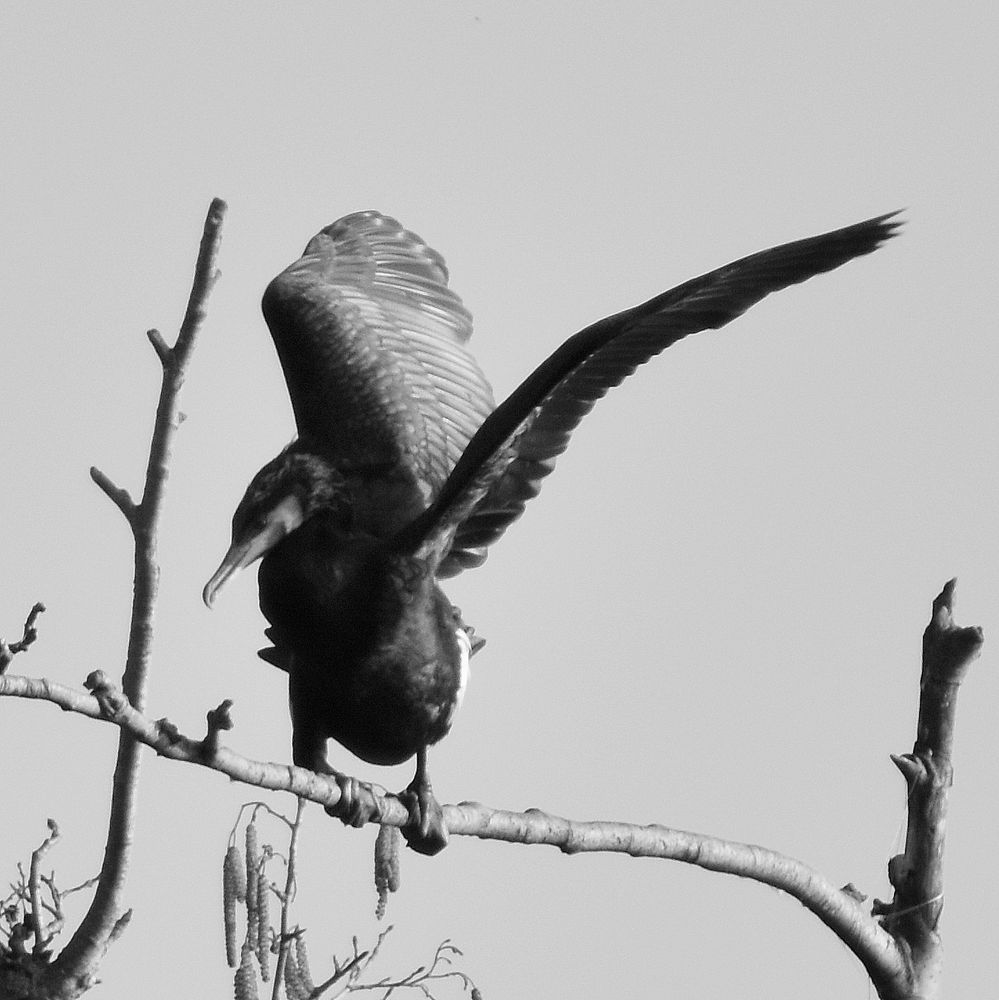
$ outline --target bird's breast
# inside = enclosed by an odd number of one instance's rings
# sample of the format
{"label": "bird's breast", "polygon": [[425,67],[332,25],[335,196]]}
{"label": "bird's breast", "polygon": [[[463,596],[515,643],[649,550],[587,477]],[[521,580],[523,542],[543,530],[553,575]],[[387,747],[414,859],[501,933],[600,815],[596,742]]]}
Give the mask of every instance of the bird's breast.
{"label": "bird's breast", "polygon": [[311,650],[311,657],[296,652],[292,659],[289,694],[296,707],[303,707],[318,735],[334,739],[360,758],[375,764],[398,764],[410,758],[420,749],[438,742],[448,733],[462,698],[468,675],[467,655],[460,658],[456,668],[444,658],[414,656],[411,649],[383,647],[360,659],[337,656],[336,650]]}

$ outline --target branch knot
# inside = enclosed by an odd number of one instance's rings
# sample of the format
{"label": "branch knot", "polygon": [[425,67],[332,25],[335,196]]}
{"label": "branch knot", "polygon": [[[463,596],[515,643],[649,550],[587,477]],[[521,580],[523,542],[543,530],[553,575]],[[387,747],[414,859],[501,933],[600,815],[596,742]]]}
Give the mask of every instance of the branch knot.
{"label": "branch knot", "polygon": [[83,684],[93,694],[97,701],[105,718],[113,722],[117,722],[123,718],[127,710],[131,707],[125,695],[114,685],[103,671],[97,670],[90,673]]}

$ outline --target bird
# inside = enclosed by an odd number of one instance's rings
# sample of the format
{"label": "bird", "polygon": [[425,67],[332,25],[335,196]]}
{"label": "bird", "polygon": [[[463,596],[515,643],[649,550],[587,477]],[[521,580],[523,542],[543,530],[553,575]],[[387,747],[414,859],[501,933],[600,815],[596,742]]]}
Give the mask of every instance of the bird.
{"label": "bird", "polygon": [[724,326],[767,295],[874,251],[899,231],[898,212],[754,253],[591,324],[564,342],[499,405],[468,347],[472,317],[452,289],[442,256],[391,217],[369,210],[345,216],[318,232],[298,259],[268,283],[261,306],[282,366],[297,425],[297,438],[254,476],[232,516],[232,544],[202,593],[208,608],[231,576],[259,559],[259,601],[270,645],[259,656],[288,673],[293,763],[333,776],[342,794],[333,814],[357,826],[381,816],[369,785],[330,766],[326,742],[332,738],[367,763],[390,766],[416,757],[416,775],[400,796],[411,811],[406,838],[412,849],[434,855],[447,844],[447,830],[428,773],[427,750],[448,734],[466,687],[470,659],[483,643],[447,598],[440,582],[477,565],[538,492],[579,422],[607,391],[664,349],[692,333]]}

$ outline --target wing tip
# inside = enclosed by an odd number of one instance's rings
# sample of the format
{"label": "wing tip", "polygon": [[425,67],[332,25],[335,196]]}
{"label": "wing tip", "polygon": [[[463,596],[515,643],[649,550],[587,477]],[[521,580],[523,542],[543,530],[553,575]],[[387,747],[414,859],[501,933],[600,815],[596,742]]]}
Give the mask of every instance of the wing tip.
{"label": "wing tip", "polygon": [[864,248],[859,250],[859,254],[872,252],[880,247],[889,240],[899,235],[908,221],[900,217],[905,210],[904,208],[879,215],[844,229],[844,234],[855,234],[863,239]]}

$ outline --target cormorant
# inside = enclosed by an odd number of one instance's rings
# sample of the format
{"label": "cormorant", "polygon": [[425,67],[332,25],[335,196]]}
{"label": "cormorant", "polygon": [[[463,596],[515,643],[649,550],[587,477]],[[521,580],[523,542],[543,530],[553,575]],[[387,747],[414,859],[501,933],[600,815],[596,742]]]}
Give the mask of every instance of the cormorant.
{"label": "cormorant", "polygon": [[497,408],[485,378],[467,348],[472,318],[449,286],[442,256],[393,219],[369,210],[344,217],[314,236],[299,259],[268,284],[261,304],[286,376],[299,437],[255,476],[233,516],[233,543],[203,592],[208,607],[231,574],[261,557],[259,597],[273,647],[259,654],[288,672],[295,764],[334,775],[344,796],[336,814],[357,825],[376,815],[374,801],[359,782],[333,770],[326,760],[326,741],[333,738],[370,764],[396,764],[417,755],[417,775],[404,793],[415,819],[407,832],[411,847],[434,854],[447,838],[427,772],[427,748],[447,734],[464,691],[470,654],[479,645],[437,582],[484,561],[486,547],[496,541],[536,493],[578,423],[606,391],[662,350],[689,334],[725,325],[768,294],[875,250],[899,228],[893,213],[745,257],[591,325],[567,340]]}

